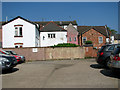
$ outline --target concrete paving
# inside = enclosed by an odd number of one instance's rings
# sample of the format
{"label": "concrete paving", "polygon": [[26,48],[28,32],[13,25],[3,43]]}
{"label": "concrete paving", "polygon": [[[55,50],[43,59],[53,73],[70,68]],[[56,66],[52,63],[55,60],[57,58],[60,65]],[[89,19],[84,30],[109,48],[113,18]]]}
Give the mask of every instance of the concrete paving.
{"label": "concrete paving", "polygon": [[3,72],[2,77],[2,88],[118,88],[118,81],[120,77],[119,75],[115,75],[108,69],[101,68],[95,61],[94,59],[86,59],[84,60],[65,60],[47,61],[39,61],[29,62],[17,65],[11,72]]}

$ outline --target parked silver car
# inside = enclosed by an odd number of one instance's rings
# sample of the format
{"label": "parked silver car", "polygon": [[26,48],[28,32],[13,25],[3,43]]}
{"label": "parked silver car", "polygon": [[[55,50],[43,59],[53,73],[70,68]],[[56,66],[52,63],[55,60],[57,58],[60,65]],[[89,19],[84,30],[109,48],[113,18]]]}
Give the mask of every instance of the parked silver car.
{"label": "parked silver car", "polygon": [[110,59],[107,64],[109,68],[113,70],[114,71],[120,71],[120,47],[116,48],[111,54]]}
{"label": "parked silver car", "polygon": [[0,53],[0,66],[1,70],[10,70],[14,68],[12,67],[15,67],[17,65],[17,61],[15,57],[13,56],[11,56]]}

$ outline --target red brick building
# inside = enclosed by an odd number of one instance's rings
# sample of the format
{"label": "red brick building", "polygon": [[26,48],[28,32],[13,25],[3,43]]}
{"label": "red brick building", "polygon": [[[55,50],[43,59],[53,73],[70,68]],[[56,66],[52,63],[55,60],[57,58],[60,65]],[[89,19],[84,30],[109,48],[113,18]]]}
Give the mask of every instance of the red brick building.
{"label": "red brick building", "polygon": [[94,48],[99,49],[101,46],[106,44],[107,42],[106,43],[106,38],[109,38],[109,34],[107,29],[106,26],[78,26],[79,38],[79,44],[82,45],[80,46],[85,45],[85,41],[92,41],[93,47],[96,47]]}

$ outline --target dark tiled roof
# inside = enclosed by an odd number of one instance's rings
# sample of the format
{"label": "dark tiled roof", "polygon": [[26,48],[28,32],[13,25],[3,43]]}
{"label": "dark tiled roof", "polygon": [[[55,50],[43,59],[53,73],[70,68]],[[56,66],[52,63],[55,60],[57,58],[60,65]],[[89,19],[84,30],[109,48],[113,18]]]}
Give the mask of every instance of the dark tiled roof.
{"label": "dark tiled roof", "polygon": [[83,34],[88,31],[88,30],[93,29],[97,31],[107,37],[108,37],[108,33],[105,27],[106,26],[78,26],[77,29],[78,27],[78,32],[81,34]]}
{"label": "dark tiled roof", "polygon": [[[53,21],[55,24],[56,22],[56,24],[61,26],[62,25],[70,25],[68,24],[72,23],[72,25],[77,25],[77,23],[74,19],[74,21]],[[45,25],[49,23],[51,21],[43,21],[41,22],[33,22],[40,25]]]}
{"label": "dark tiled roof", "polygon": [[115,34],[117,35],[114,35],[115,40],[120,40],[120,34]]}
{"label": "dark tiled roof", "polygon": [[67,31],[65,30],[58,25],[52,21],[49,22],[49,23],[39,30],[42,32],[47,32],[60,31]]}

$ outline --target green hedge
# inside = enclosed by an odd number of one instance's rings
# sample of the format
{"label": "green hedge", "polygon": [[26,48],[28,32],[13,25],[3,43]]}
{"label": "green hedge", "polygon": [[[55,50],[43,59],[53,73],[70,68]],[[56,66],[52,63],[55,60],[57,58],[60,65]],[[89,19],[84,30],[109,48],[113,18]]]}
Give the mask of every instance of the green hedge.
{"label": "green hedge", "polygon": [[92,44],[92,41],[85,41],[85,44]]}
{"label": "green hedge", "polygon": [[50,47],[76,47],[80,46],[75,44],[69,43],[64,43],[62,44],[58,44]]}

